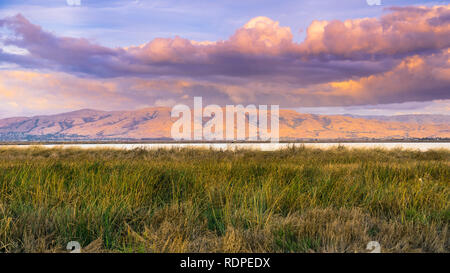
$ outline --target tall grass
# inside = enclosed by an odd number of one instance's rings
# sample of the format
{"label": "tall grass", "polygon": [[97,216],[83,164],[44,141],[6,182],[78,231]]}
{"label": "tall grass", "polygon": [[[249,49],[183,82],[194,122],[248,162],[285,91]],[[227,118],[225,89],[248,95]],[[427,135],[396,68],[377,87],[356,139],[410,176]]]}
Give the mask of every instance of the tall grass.
{"label": "tall grass", "polygon": [[[329,150],[294,148],[272,152],[240,150],[224,151],[184,149],[161,150],[49,149],[35,147],[27,149],[0,148],[0,252],[26,252],[61,251],[69,241],[76,240],[89,251],[134,252],[365,252],[366,243],[373,240],[379,241],[384,252],[449,252],[448,226],[450,219],[450,150],[418,151],[338,148]],[[97,242],[93,248],[91,242]]]}

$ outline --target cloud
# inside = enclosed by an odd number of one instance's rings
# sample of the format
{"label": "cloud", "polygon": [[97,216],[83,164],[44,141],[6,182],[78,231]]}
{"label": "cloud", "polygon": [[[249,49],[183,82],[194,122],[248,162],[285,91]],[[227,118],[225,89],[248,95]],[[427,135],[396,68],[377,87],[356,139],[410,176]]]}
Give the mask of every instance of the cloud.
{"label": "cloud", "polygon": [[[15,16],[0,20],[0,27],[2,26],[8,30],[13,32],[14,34],[0,40],[3,44],[17,47],[26,50],[29,54],[25,55],[21,55],[21,60],[17,63],[32,65],[39,68],[47,68],[57,70],[64,70],[72,72],[92,73],[101,75],[105,69],[111,69],[114,65],[114,59],[118,54],[118,50],[109,48],[94,44],[86,39],[81,38],[59,37],[51,33],[45,31],[40,27],[31,23],[21,15],[19,14]],[[10,57],[17,54],[8,54],[3,51],[4,57]]]}
{"label": "cloud", "polygon": [[352,59],[362,59],[400,57],[439,51],[450,47],[450,5],[446,6],[424,7],[396,7],[388,8],[389,13],[378,19],[374,18],[354,19],[342,21],[337,20],[331,21],[314,21],[307,30],[307,38],[300,46],[300,51],[307,56],[319,56],[325,58]]}
{"label": "cloud", "polygon": [[400,115],[423,114],[428,114],[441,115],[450,112],[450,100],[434,100],[432,101],[420,102],[416,101],[400,103],[366,105],[330,107],[303,107],[295,109],[299,112],[304,113],[318,114],[339,115],[347,114],[358,115],[372,115],[385,116]]}
{"label": "cloud", "polygon": [[15,104],[27,109],[64,109],[74,108],[131,109],[150,106],[190,102],[193,96],[203,96],[205,103],[225,104],[230,103],[279,104],[283,107],[299,107],[362,105],[449,99],[450,75],[449,49],[450,43],[450,5],[429,7],[400,7],[388,8],[386,14],[379,18],[368,18],[339,21],[313,21],[307,30],[305,41],[298,43],[293,41],[292,30],[267,17],[256,17],[245,24],[226,40],[212,41],[194,41],[179,37],[154,39],[145,44],[114,48],[99,45],[87,39],[58,36],[32,23],[20,14],[0,20],[0,66],[14,65],[14,69],[0,71],[0,95],[6,99],[1,107],[12,110]]}
{"label": "cloud", "polygon": [[449,87],[450,83],[449,50],[440,53],[423,56],[417,55],[405,58],[392,69],[386,72],[353,79],[314,84],[301,87],[294,83],[278,81],[266,82],[248,80],[238,83],[230,83],[226,81],[211,81],[187,78],[159,78],[119,77],[110,79],[98,78],[82,78],[65,73],[53,72],[48,73],[14,70],[0,72],[0,96],[5,103],[13,101],[25,108],[41,108],[32,99],[45,98],[50,111],[63,108],[73,110],[81,108],[95,108],[107,110],[122,109],[134,109],[153,106],[168,106],[178,103],[191,104],[194,96],[203,96],[205,104],[278,104],[282,107],[297,107],[342,106],[397,103],[409,101],[424,101],[450,99]]}
{"label": "cloud", "polygon": [[[4,44],[20,47],[28,51],[30,63],[38,62],[37,66],[74,73],[81,73],[103,77],[114,77],[131,75],[152,76],[167,75],[197,77],[225,76],[232,77],[264,77],[268,75],[286,77],[301,83],[309,83],[308,74],[315,73],[317,66],[324,71],[323,81],[343,76],[350,77],[354,74],[339,75],[337,71],[332,71],[333,67],[349,60],[371,61],[374,67],[360,69],[356,76],[368,75],[384,64],[375,60],[440,51],[450,46],[449,6],[405,8],[391,8],[389,13],[378,19],[374,18],[356,19],[341,21],[315,21],[308,27],[306,40],[301,43],[294,43],[291,28],[281,26],[275,21],[266,17],[256,17],[240,28],[227,40],[208,43],[194,42],[180,37],[170,38],[157,38],[143,45],[124,48],[110,48],[98,45],[81,38],[60,37],[48,32],[33,24],[20,14],[0,20],[0,25],[13,32],[13,36],[3,40]],[[311,58],[320,58],[315,64]],[[391,68],[386,65],[385,70]]]}
{"label": "cloud", "polygon": [[450,85],[450,50],[444,50],[444,51],[426,56],[415,55],[402,59],[402,61],[392,69],[383,73],[342,81],[335,81],[296,89],[289,92],[302,98],[301,105],[306,106],[360,105],[369,104],[374,104],[397,103],[409,101],[425,101],[439,99],[450,99],[450,93],[448,92]]}

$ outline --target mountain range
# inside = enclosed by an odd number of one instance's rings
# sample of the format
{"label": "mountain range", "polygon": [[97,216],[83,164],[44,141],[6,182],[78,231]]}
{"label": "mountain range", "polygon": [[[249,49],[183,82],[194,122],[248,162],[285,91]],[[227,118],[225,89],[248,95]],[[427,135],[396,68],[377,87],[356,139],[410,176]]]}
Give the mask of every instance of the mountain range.
{"label": "mountain range", "polygon": [[[103,111],[87,109],[54,115],[44,115],[29,117],[17,117],[0,119],[0,141],[39,140],[158,140],[171,139],[171,127],[175,120],[171,118],[171,108],[165,107],[156,107],[130,111]],[[304,139],[403,139],[434,138],[450,138],[450,116],[444,115],[416,115],[385,117],[375,116],[326,115],[304,114],[292,110],[280,109],[280,139],[285,140]]]}

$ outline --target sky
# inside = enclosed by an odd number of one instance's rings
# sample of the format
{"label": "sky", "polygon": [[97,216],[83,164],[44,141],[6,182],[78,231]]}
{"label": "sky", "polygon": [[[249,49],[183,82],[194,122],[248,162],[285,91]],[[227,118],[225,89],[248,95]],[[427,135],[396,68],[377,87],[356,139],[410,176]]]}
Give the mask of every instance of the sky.
{"label": "sky", "polygon": [[6,1],[0,0],[0,117],[23,116],[58,113],[87,108],[106,110],[128,110],[157,106],[172,106],[179,103],[191,104],[194,96],[202,96],[205,104],[274,104],[304,112],[323,114],[361,114],[386,115],[409,114],[450,114],[450,1],[397,1],[381,0],[381,5],[370,5],[373,0],[306,0],[278,1],[256,0],[235,1],[227,0],[152,1],[136,0],[24,0]]}

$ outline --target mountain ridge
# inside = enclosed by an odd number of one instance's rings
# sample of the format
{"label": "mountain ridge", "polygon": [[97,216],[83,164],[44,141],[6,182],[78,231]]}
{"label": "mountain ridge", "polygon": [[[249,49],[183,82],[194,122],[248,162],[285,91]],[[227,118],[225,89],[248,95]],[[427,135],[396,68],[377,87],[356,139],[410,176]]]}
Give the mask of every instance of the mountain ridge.
{"label": "mountain ridge", "polygon": [[[141,139],[170,139],[171,126],[176,119],[171,119],[171,108],[165,107],[152,107],[129,111],[106,111],[91,109],[85,109],[52,115],[38,115],[30,117],[15,117],[0,119],[0,140],[5,141],[30,140],[40,139],[47,140],[63,140],[67,139],[76,140]],[[438,117],[444,122],[432,122],[429,117],[417,117],[415,121],[412,117],[399,119],[394,117],[389,118],[385,116],[378,119],[370,116],[365,118],[359,116],[303,114],[292,110],[280,109],[280,139],[365,139],[401,139],[424,138],[450,138],[450,126],[445,117]],[[406,122],[402,120],[411,120],[414,122]]]}
{"label": "mountain ridge", "polygon": [[360,118],[376,120],[383,121],[392,121],[412,123],[427,124],[450,124],[450,115],[438,114],[413,114],[395,115],[391,116],[379,115],[358,115],[344,114],[344,116],[348,116],[356,118]]}

